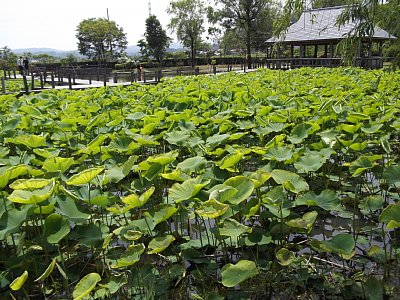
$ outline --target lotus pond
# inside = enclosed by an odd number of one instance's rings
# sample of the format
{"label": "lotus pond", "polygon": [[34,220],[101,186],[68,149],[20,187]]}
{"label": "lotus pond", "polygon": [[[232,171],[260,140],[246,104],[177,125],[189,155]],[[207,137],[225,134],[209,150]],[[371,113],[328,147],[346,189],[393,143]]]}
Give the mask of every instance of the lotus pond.
{"label": "lotus pond", "polygon": [[400,73],[346,68],[332,69],[312,69],[304,68],[285,72],[264,70],[246,74],[229,74],[217,76],[177,77],[154,86],[90,89],[82,91],[49,91],[17,98],[11,95],[0,96],[0,299],[281,299],[349,299],[360,298],[373,299],[394,298],[399,295],[400,213],[399,115]]}

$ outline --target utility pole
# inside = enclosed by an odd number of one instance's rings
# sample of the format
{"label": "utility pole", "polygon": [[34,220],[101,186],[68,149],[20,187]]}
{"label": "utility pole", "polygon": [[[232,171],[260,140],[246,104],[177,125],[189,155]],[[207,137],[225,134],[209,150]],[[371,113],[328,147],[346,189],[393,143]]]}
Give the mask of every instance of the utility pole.
{"label": "utility pole", "polygon": [[151,9],[151,0],[148,0],[148,4],[149,18],[152,14]]}

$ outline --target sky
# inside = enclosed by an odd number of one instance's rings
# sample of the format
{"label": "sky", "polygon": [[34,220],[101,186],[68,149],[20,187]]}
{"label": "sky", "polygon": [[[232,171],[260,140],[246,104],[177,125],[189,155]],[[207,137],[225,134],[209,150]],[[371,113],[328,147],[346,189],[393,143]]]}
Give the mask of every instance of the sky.
{"label": "sky", "polygon": [[[0,11],[0,48],[7,46],[12,49],[31,48],[51,48],[59,50],[77,50],[76,28],[82,20],[90,18],[107,17],[107,7],[109,14],[109,18],[121,26],[127,35],[128,45],[136,45],[138,40],[142,38],[145,31],[145,21],[149,14],[148,5],[148,0],[66,0],[62,1],[56,0],[1,0]],[[160,21],[162,26],[165,30],[169,21],[169,17],[166,11],[170,0],[151,0],[151,11]],[[168,35],[175,40],[176,36],[167,30]]]}

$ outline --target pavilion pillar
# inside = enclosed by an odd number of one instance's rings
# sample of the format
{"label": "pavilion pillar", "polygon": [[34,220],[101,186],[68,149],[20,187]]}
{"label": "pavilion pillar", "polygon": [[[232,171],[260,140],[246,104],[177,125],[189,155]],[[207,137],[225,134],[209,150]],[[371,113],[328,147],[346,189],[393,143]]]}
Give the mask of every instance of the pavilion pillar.
{"label": "pavilion pillar", "polygon": [[328,56],[328,45],[325,45],[324,48],[324,57],[327,58]]}
{"label": "pavilion pillar", "polygon": [[317,58],[318,50],[318,45],[314,45],[314,58]]}
{"label": "pavilion pillar", "polygon": [[294,45],[291,45],[290,54],[292,59],[293,57],[294,59]]}
{"label": "pavilion pillar", "polygon": [[304,58],[304,45],[300,45],[300,51],[299,56],[300,58]]}

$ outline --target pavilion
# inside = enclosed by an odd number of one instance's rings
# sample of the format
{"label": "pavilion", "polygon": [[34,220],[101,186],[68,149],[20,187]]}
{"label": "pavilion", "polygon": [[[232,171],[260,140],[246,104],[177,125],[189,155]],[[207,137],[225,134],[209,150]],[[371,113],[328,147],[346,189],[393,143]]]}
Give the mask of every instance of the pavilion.
{"label": "pavilion", "polygon": [[[285,33],[281,34],[281,37],[272,37],[266,43],[271,47],[276,44],[276,59],[268,60],[271,68],[294,68],[304,66],[329,66],[333,67],[342,65],[343,59],[335,55],[335,49],[339,42],[352,32],[356,25],[356,21],[347,23],[339,27],[336,23],[337,18],[345,10],[345,6],[305,10],[298,21],[291,25]],[[368,68],[379,68],[383,67],[382,49],[384,42],[396,38],[375,25],[373,36],[363,39],[357,50],[356,58],[352,65]],[[286,48],[286,57],[282,54]]]}

